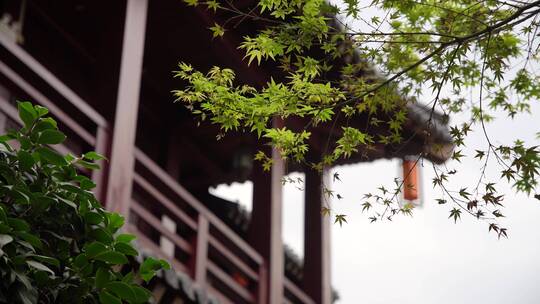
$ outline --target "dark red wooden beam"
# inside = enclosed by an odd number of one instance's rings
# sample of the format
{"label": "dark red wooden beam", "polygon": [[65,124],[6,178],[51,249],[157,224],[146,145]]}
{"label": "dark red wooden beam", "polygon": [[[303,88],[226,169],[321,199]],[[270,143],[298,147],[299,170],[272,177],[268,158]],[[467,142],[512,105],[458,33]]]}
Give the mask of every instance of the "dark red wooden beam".
{"label": "dark red wooden beam", "polygon": [[[266,276],[264,281],[268,289],[259,290],[259,293],[267,296],[262,303],[275,304],[283,304],[284,270],[284,252],[282,236],[282,185],[281,181],[285,172],[285,164],[278,150],[272,149],[272,156],[273,164],[270,172],[262,172],[262,168],[258,166],[253,169],[252,177],[253,185],[253,207],[251,221],[248,233],[248,238],[250,243],[265,259],[266,263],[265,272]],[[274,126],[281,126],[282,122],[278,121]]]}
{"label": "dark red wooden beam", "polygon": [[107,194],[107,204],[111,210],[122,213],[124,216],[128,216],[131,199],[132,184],[134,165],[135,141],[142,69],[147,16],[148,0],[128,0],[126,6],[126,16],[124,28],[124,34],[117,102],[111,152]]}
{"label": "dark red wooden beam", "polygon": [[[322,174],[308,167],[305,171],[305,195],[304,242],[304,265],[303,284],[304,290],[316,303],[325,304],[331,304],[330,261],[330,220],[329,216],[323,216],[321,212],[323,206],[329,204],[329,202],[325,202],[322,189],[330,186],[327,176],[327,170],[323,170]],[[320,156],[311,157],[310,161],[317,162],[320,160]]]}

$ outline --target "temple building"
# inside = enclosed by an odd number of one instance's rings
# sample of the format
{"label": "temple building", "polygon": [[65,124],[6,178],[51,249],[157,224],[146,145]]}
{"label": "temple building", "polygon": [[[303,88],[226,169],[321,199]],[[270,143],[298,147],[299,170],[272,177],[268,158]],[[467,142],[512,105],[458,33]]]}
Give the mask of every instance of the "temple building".
{"label": "temple building", "polygon": [[[101,163],[104,169],[91,174],[97,185],[96,195],[108,209],[122,213],[127,219],[126,229],[138,236],[137,245],[143,254],[167,259],[174,269],[161,273],[149,286],[155,297],[155,303],[269,303],[331,304],[333,296],[330,273],[330,220],[321,215],[322,200],[321,185],[325,176],[298,165],[286,165],[276,151],[270,151],[253,134],[238,132],[216,139],[219,130],[216,126],[198,123],[187,109],[173,102],[171,91],[184,85],[171,73],[182,60],[203,71],[215,65],[234,69],[240,82],[261,86],[275,73],[275,67],[268,64],[248,67],[238,46],[243,36],[251,34],[259,25],[249,19],[220,39],[214,39],[208,28],[227,17],[202,8],[189,7],[179,0],[117,0],[113,1],[85,0],[0,0],[0,131],[19,125],[15,100],[28,100],[48,108],[69,140],[59,147],[60,152],[78,154],[94,150],[106,155],[109,161]],[[405,130],[408,141],[400,146],[378,146],[341,162],[349,164],[377,159],[420,155],[438,164],[448,158],[452,145],[443,118],[437,115],[429,125],[430,109],[411,102]],[[299,259],[284,248],[282,237],[282,177],[293,171],[305,173],[304,259]],[[253,183],[252,212],[247,212],[235,203],[209,194],[208,189],[217,185],[248,181]],[[334,131],[322,125],[314,129],[310,142],[314,147],[308,156],[313,162],[321,158],[325,139]],[[274,157],[271,172],[266,174],[253,159],[254,152],[265,150]],[[234,1],[239,9],[253,6],[254,0]],[[360,117],[352,125],[365,125],[365,119]]]}

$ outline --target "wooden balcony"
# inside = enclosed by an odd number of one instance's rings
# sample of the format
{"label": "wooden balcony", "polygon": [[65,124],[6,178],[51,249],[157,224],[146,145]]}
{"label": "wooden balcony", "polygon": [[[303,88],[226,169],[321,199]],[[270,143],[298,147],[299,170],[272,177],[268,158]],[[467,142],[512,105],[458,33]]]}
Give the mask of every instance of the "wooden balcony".
{"label": "wooden balcony", "polygon": [[[190,274],[196,283],[207,288],[223,303],[258,303],[263,302],[260,298],[264,284],[265,263],[262,257],[217,217],[142,152],[137,149],[136,154],[136,172],[134,176],[134,193],[137,197],[146,198],[146,202],[138,201],[135,197],[131,203],[130,230],[139,236],[141,243],[163,258],[171,259],[175,268]],[[161,238],[169,239],[174,245],[173,257],[163,252],[158,245]],[[161,219],[164,215],[176,222],[176,231],[171,231],[161,223]]]}
{"label": "wooden balcony", "polygon": [[[209,295],[223,303],[266,303],[268,288],[268,264],[263,257],[227,225],[142,151],[134,148],[135,164],[131,182],[133,191],[128,206],[129,214],[123,214],[130,219],[125,229],[137,235],[140,246],[154,255],[169,260],[175,271],[187,274],[197,286],[207,291]],[[48,84],[49,88],[59,94],[77,110],[76,116],[60,107],[21,75],[0,59],[0,74],[10,83],[6,87],[14,87],[35,102],[47,107],[65,132],[73,135],[70,142],[56,147],[62,153],[80,153],[92,149],[106,155],[111,151],[111,124],[60,80],[16,44],[7,40],[0,33],[0,44],[9,51],[36,76]],[[283,303],[299,303],[316,304],[302,289],[287,278],[283,278]],[[2,128],[7,124],[16,125],[19,120],[18,115],[10,96],[0,96],[0,116],[4,118]],[[107,190],[107,168],[115,164],[103,163],[104,170],[92,173],[97,185],[96,196],[104,200]],[[72,117],[82,115],[93,124],[91,128],[82,125]],[[164,216],[173,221],[177,227],[173,230],[163,223]],[[174,248],[168,252],[160,245],[166,239]],[[162,299],[161,303],[169,303],[169,300]]]}

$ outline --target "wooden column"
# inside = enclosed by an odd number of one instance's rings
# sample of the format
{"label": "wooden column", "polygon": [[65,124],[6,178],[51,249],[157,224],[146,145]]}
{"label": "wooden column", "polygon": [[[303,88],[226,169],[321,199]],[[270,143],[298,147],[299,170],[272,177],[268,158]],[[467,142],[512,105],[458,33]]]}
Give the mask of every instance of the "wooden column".
{"label": "wooden column", "polygon": [[[279,151],[273,148],[272,153],[273,164],[270,173],[266,172],[262,172],[262,168],[258,166],[254,168],[252,176],[253,186],[253,205],[252,216],[248,236],[249,242],[263,257],[266,263],[266,267],[262,273],[266,273],[266,278],[260,282],[265,282],[267,289],[266,288],[267,302],[261,303],[276,304],[283,304],[284,254],[282,235],[282,185],[281,181],[284,175],[285,169],[285,165],[280,155]],[[263,294],[266,290],[260,290]]]}
{"label": "wooden column", "polygon": [[268,265],[268,279],[269,288],[268,290],[269,298],[268,304],[279,304],[283,303],[283,289],[284,267],[284,249],[282,235],[282,181],[285,171],[285,163],[277,149],[272,149],[272,156],[273,164],[271,170],[271,189],[270,234],[269,240],[270,242],[270,257]]}
{"label": "wooden column", "polygon": [[308,168],[305,173],[305,192],[304,255],[304,267],[303,286],[305,291],[316,303],[327,304],[331,303],[330,257],[330,217],[321,215],[321,210],[324,205],[324,199],[322,189],[323,184],[329,187],[328,178],[328,173],[325,169],[322,174]]}
{"label": "wooden column", "polygon": [[126,6],[126,16],[124,28],[123,48],[122,53],[116,110],[111,152],[107,194],[107,204],[112,211],[119,212],[128,217],[129,205],[131,199],[132,183],[134,163],[134,151],[140,90],[147,14],[148,0],[128,0]]}

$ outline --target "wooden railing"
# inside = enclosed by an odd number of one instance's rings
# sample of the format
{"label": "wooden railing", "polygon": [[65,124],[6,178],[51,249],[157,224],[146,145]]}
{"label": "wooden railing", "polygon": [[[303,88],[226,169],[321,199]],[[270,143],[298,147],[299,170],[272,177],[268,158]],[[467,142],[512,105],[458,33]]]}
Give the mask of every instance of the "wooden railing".
{"label": "wooden railing", "polygon": [[[0,60],[0,73],[31,97],[33,101],[38,103],[45,107],[64,125],[76,134],[83,142],[91,147],[97,152],[106,155],[108,142],[110,141],[110,127],[106,119],[90,106],[79,96],[59,79],[36,60],[22,48],[4,35],[0,33],[0,45],[10,52],[14,56],[56,91],[79,111],[91,120],[95,125],[95,129],[91,132],[84,128],[47,97],[6,64]],[[97,197],[103,200],[105,195],[105,186],[104,188],[106,170],[95,171],[92,176],[96,185],[95,193]],[[8,109],[2,106],[2,111],[7,114]],[[1,103],[8,105],[5,101]],[[102,161],[102,165],[106,164]]]}
{"label": "wooden railing", "polygon": [[[140,150],[136,149],[135,157],[136,163],[133,181],[133,194],[130,206],[129,222],[126,229],[137,235],[139,243],[154,254],[170,261],[175,270],[188,273],[197,285],[205,289],[222,303],[265,303],[267,284],[266,265],[264,259],[236,233]],[[91,120],[95,126],[91,131],[83,127],[68,114],[6,64],[0,60],[0,73],[29,95],[33,101],[47,107],[52,115],[66,128],[78,136],[81,145],[87,146],[105,155],[110,151],[110,125],[101,115],[19,46],[6,39],[0,34],[0,44],[55,90],[81,113]],[[284,288],[285,294],[284,303],[315,304],[298,286],[285,278]],[[103,201],[106,191],[106,170],[102,170],[92,175],[97,185],[96,196]],[[0,112],[14,121],[18,121],[17,109],[5,99],[0,97]],[[165,252],[160,244],[166,238],[174,247],[173,254]],[[176,223],[176,227],[173,231],[163,223],[164,216]],[[59,145],[58,150],[64,153],[71,152],[70,147]]]}
{"label": "wooden railing", "polygon": [[[136,170],[134,181],[134,199],[131,206],[132,229],[139,235],[143,235],[145,241],[154,243],[151,247],[157,251],[159,239],[164,237],[173,243],[175,248],[173,259],[176,267],[190,273],[197,283],[208,288],[224,303],[260,303],[264,284],[265,267],[263,258],[233,231],[140,150],[136,150]],[[171,231],[160,222],[163,216],[170,218],[177,224],[176,231]],[[168,256],[160,249],[156,254]],[[138,200],[145,199],[146,203]]]}
{"label": "wooden railing", "polygon": [[315,302],[304,292],[297,286],[287,278],[285,276],[284,281],[284,298],[285,296],[284,302],[287,303],[294,303],[311,304],[315,304]]}

